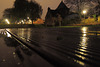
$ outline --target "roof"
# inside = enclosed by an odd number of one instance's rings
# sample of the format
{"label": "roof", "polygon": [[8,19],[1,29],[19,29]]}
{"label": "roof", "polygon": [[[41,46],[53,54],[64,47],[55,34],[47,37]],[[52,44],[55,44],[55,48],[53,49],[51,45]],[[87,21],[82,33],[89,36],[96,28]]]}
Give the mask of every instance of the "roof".
{"label": "roof", "polygon": [[58,9],[53,10],[48,7],[48,10],[47,15],[49,12],[52,16],[53,17],[57,17],[58,14],[60,14],[63,19],[67,14],[68,16],[69,10],[69,8],[65,5],[63,1],[61,1],[61,2],[57,8]]}
{"label": "roof", "polygon": [[67,7],[62,0],[61,2],[57,8],[56,10],[59,10],[63,8],[68,9],[70,8],[67,8]]}

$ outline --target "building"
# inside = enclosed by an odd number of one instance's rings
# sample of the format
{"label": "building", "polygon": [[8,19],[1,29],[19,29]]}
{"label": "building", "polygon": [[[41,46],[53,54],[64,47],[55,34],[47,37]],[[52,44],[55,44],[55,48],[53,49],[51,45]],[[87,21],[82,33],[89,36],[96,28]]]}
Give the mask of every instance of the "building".
{"label": "building", "polygon": [[54,10],[53,10],[48,7],[48,11],[45,18],[45,24],[49,26],[61,25],[61,23],[62,19],[63,19],[68,15],[70,14],[70,9],[65,5],[63,1],[62,0],[58,7]]}

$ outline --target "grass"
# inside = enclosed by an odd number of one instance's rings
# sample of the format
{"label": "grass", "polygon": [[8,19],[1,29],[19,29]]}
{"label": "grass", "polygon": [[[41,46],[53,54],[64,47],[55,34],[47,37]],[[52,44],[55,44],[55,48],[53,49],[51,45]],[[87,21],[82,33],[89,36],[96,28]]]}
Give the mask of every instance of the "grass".
{"label": "grass", "polygon": [[65,28],[76,27],[83,27],[81,26],[56,26],[59,28]]}
{"label": "grass", "polygon": [[100,27],[100,21],[98,25],[97,22],[93,22],[95,23],[90,24],[92,23],[86,23],[82,24],[84,23],[76,24],[71,24],[67,26],[56,26],[46,27],[45,25],[35,24],[34,25],[30,24],[22,24],[24,25],[18,24],[8,24],[10,25],[6,24],[0,24],[0,28],[68,28],[81,27],[85,26],[92,27]]}
{"label": "grass", "polygon": [[40,28],[45,27],[43,25],[39,25],[27,24],[0,24],[0,28]]}
{"label": "grass", "polygon": [[100,24],[96,25],[83,24],[79,24],[77,25],[76,23],[76,25],[64,26],[56,26],[51,28],[73,28],[86,26],[87,27],[100,27]]}

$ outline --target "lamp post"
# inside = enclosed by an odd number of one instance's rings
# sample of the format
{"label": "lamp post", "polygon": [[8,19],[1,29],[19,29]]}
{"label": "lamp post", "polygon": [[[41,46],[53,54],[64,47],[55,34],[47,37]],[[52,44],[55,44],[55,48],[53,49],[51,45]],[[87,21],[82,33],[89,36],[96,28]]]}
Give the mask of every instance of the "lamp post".
{"label": "lamp post", "polygon": [[88,12],[85,10],[83,10],[84,18],[84,24],[85,22],[85,14]]}

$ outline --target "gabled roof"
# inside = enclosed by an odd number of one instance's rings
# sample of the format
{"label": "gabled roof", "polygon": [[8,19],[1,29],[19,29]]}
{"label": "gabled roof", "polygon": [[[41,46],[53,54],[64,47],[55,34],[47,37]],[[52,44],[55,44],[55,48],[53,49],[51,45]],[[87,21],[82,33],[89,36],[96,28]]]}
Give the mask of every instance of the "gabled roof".
{"label": "gabled roof", "polygon": [[70,8],[67,8],[67,7],[62,0],[61,2],[57,8],[56,10],[59,10],[63,8],[68,9]]}
{"label": "gabled roof", "polygon": [[52,15],[52,17],[57,17],[57,13],[59,13],[55,10],[53,10],[48,7],[48,10],[47,15],[48,13]]}
{"label": "gabled roof", "polygon": [[48,11],[46,16],[47,18],[48,14],[52,15],[52,17],[57,17],[58,14],[60,14],[63,19],[66,15],[70,14],[69,13],[69,8],[65,5],[63,1],[61,1],[61,2],[57,8],[58,9],[53,10],[48,7]]}

